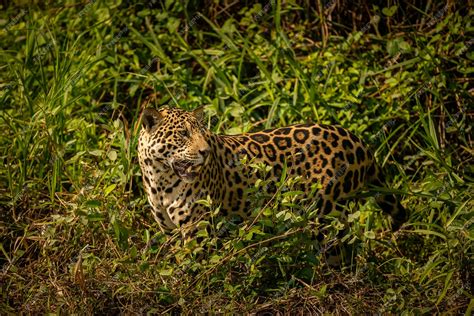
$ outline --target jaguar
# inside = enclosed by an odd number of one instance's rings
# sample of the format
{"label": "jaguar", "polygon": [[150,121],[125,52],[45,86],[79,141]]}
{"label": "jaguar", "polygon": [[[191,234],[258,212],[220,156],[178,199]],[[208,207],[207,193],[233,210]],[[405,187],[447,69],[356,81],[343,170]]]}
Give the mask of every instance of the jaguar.
{"label": "jaguar", "polygon": [[[322,124],[301,124],[236,135],[219,135],[212,132],[206,126],[203,106],[191,112],[176,108],[164,107],[158,110],[151,108],[144,109],[141,120],[142,127],[138,142],[138,157],[145,189],[154,217],[163,231],[169,231],[179,227],[188,227],[209,216],[209,207],[197,202],[208,197],[213,204],[220,207],[222,216],[238,216],[245,219],[251,216],[256,182],[265,181],[270,184],[262,189],[270,196],[278,190],[277,183],[281,182],[282,174],[297,179],[296,183],[301,200],[316,201],[321,214],[327,214],[340,208],[359,192],[370,187],[382,187],[384,183],[382,172],[375,162],[373,156],[358,137],[342,127]],[[406,221],[407,213],[395,195],[382,193],[376,193],[376,201],[380,208],[392,218],[392,229],[396,230]],[[252,166],[263,164],[270,168],[266,174],[256,172]]]}

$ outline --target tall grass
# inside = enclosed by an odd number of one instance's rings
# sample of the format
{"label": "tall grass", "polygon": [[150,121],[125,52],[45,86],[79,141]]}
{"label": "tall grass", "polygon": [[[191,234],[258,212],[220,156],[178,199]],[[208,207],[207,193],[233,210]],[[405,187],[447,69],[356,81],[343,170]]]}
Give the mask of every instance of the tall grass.
{"label": "tall grass", "polygon": [[[472,313],[473,201],[471,63],[472,9],[455,5],[394,2],[394,6],[375,5],[367,10],[355,7],[353,17],[345,15],[350,2],[286,3],[243,4],[200,6],[199,2],[134,4],[95,1],[23,6],[13,4],[2,8],[0,19],[0,129],[0,179],[0,233],[1,295],[0,308],[3,312],[152,313],[238,312],[429,313]],[[309,121],[345,126],[365,140],[386,172],[391,191],[401,195],[411,219],[394,235],[372,200],[348,205],[350,226],[341,243],[352,246],[348,265],[335,269],[325,263],[325,246],[338,243],[337,232],[343,227],[336,216],[327,223],[327,243],[319,244],[312,239],[317,229],[317,210],[302,210],[293,191],[279,192],[270,203],[254,210],[257,220],[237,224],[221,218],[211,205],[212,216],[199,235],[204,241],[183,243],[179,232],[166,237],[152,218],[142,187],[136,155],[139,113],[147,106],[159,107],[165,104],[190,109],[205,104],[211,130],[229,134]]]}

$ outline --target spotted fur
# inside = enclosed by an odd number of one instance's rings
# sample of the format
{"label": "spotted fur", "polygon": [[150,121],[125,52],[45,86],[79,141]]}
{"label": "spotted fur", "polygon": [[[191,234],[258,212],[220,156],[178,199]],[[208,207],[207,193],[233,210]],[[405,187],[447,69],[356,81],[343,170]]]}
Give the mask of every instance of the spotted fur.
{"label": "spotted fur", "polygon": [[[202,122],[203,114],[201,108],[191,112],[178,109],[165,108],[158,111],[153,109],[145,109],[142,115],[142,128],[139,139],[138,153],[144,186],[155,217],[162,228],[168,230],[187,224],[191,224],[206,216],[208,209],[196,201],[210,196],[214,205],[220,205],[223,215],[235,214],[244,218],[249,216],[252,210],[248,187],[253,187],[260,175],[252,170],[248,165],[239,163],[244,157],[254,163],[260,162],[273,167],[266,177],[272,183],[279,181],[285,166],[289,176],[300,176],[299,188],[303,193],[302,198],[308,197],[314,188],[313,184],[320,183],[321,187],[314,196],[322,213],[328,213],[335,209],[339,203],[372,184],[381,186],[383,182],[379,170],[371,154],[364,146],[360,139],[342,127],[312,124],[301,124],[259,132],[228,136],[215,134],[208,130]],[[404,209],[393,195],[379,195],[377,201],[383,210],[394,218],[392,226],[395,230],[405,221],[406,213]],[[266,188],[270,195],[275,192],[277,186],[271,185]]]}

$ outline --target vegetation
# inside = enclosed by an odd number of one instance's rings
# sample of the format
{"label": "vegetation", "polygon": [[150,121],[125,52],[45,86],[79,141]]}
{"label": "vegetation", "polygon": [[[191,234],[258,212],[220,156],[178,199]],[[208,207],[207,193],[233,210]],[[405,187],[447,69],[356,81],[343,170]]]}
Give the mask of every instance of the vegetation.
{"label": "vegetation", "polygon": [[[100,0],[68,1],[0,4],[0,145],[0,253],[1,313],[29,312],[34,313],[190,313],[281,312],[360,314],[364,313],[471,314],[473,309],[473,247],[474,232],[472,112],[473,10],[470,3],[392,0],[386,1],[299,1],[237,2],[162,1],[136,2]],[[391,190],[401,195],[411,220],[394,234],[372,200],[349,204],[351,226],[342,240],[353,247],[349,264],[334,268],[325,263],[324,250],[310,238],[318,228],[314,213],[299,209],[293,193],[280,191],[268,205],[256,210],[257,220],[237,224],[219,217],[214,205],[210,231],[200,231],[202,242],[183,242],[178,232],[169,237],[162,233],[152,217],[142,187],[136,152],[140,112],[147,106],[159,107],[166,104],[191,109],[205,104],[211,130],[221,133],[235,133],[308,121],[343,125],[364,139],[386,171]],[[336,216],[328,226],[328,243],[334,239],[341,225]]]}

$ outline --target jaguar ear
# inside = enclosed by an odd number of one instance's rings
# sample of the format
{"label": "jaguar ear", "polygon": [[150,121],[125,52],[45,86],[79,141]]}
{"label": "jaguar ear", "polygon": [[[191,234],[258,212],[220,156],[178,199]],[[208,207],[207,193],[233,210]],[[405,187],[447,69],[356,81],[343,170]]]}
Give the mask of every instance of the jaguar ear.
{"label": "jaguar ear", "polygon": [[148,131],[146,132],[151,132],[155,127],[159,125],[159,124],[163,118],[162,114],[156,110],[152,108],[147,108],[143,111],[142,116],[142,120],[141,118],[142,126]]}
{"label": "jaguar ear", "polygon": [[199,120],[197,121],[203,122],[205,117],[204,109],[205,107],[206,106],[202,105],[192,111],[193,115]]}

